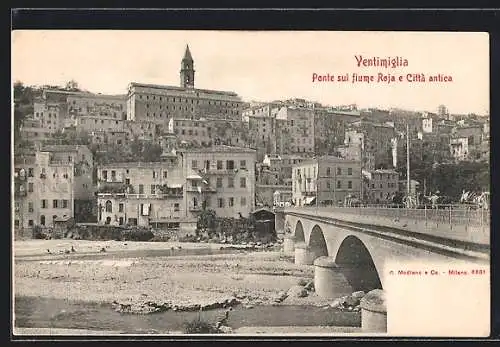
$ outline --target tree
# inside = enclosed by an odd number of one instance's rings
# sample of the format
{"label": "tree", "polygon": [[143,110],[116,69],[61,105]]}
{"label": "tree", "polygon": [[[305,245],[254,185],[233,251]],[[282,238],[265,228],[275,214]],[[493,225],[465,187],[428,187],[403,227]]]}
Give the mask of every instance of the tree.
{"label": "tree", "polygon": [[207,203],[203,202],[202,209],[198,217],[197,226],[197,230],[198,232],[202,232],[204,234],[208,232],[209,233],[210,233],[215,230],[217,216],[216,218],[216,213],[214,210],[208,209],[206,208],[206,204]]}

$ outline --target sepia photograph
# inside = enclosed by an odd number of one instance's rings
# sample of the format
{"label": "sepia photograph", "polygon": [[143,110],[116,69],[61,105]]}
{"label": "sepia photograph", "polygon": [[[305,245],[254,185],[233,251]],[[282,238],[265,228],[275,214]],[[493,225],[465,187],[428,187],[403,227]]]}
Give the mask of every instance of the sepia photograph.
{"label": "sepia photograph", "polygon": [[11,330],[15,336],[153,335],[184,336],[377,336],[486,337],[490,335],[490,77],[489,34],[480,32],[121,30],[31,30],[11,31],[12,83],[11,199],[13,320]]}

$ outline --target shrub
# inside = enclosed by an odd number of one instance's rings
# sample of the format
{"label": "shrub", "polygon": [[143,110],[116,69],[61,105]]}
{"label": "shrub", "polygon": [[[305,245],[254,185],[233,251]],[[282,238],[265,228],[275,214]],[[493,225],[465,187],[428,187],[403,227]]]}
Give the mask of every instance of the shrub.
{"label": "shrub", "polygon": [[219,331],[211,324],[210,323],[199,318],[197,318],[189,322],[184,323],[184,333],[189,334],[209,334],[218,333]]}

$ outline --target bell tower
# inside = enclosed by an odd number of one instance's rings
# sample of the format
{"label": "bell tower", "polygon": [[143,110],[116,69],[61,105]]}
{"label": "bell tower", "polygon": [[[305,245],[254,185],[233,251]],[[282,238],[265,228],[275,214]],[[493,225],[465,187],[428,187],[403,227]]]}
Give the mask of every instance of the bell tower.
{"label": "bell tower", "polygon": [[195,75],[194,64],[188,45],[186,47],[185,54],[183,58],[181,63],[180,78],[180,83],[181,87],[186,88],[194,88],[194,79]]}

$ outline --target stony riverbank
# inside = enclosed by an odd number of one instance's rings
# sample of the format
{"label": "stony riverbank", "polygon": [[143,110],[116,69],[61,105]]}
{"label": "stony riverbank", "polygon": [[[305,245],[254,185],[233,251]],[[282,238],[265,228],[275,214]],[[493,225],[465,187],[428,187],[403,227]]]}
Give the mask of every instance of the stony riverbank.
{"label": "stony riverbank", "polygon": [[[142,250],[196,249],[209,248],[216,250],[228,246],[219,244],[123,242],[111,241],[102,242],[62,240],[15,241],[15,296],[33,296],[114,304],[115,309],[130,313],[152,313],[164,310],[195,310],[242,305],[249,308],[256,305],[305,305],[326,306],[332,302],[318,297],[311,288],[302,290],[292,289],[301,281],[305,284],[313,280],[313,267],[297,265],[279,251],[244,252],[229,254],[127,257],[127,252]],[[99,255],[100,259],[92,260],[92,254]],[[75,252],[65,253],[73,245]],[[99,252],[104,248],[106,253]]]}

